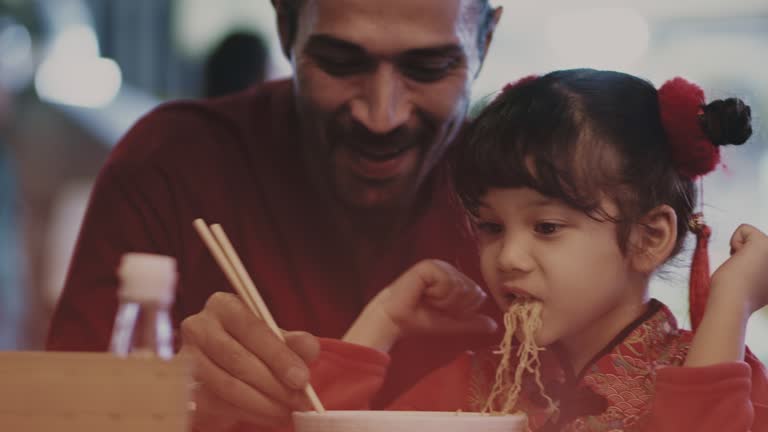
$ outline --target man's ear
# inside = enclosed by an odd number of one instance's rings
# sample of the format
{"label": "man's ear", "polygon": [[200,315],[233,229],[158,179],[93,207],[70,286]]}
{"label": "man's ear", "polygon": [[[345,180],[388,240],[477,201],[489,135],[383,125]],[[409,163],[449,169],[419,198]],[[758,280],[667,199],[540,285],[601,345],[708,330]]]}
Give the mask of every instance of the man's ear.
{"label": "man's ear", "polygon": [[276,12],[277,28],[281,46],[283,52],[289,60],[291,57],[291,49],[296,35],[298,19],[298,12],[291,0],[271,0]]}
{"label": "man's ear", "polygon": [[484,62],[490,46],[492,42],[494,33],[497,26],[499,22],[503,12],[503,6],[498,6],[493,10],[492,14],[492,18],[485,35],[484,42],[479,58],[480,65],[478,69],[476,76],[480,71]]}
{"label": "man's ear", "polygon": [[629,247],[628,253],[630,257],[633,268],[640,273],[650,274],[667,260],[674,250],[677,240],[677,215],[673,208],[665,204],[657,207],[646,213],[631,229],[628,243]]}

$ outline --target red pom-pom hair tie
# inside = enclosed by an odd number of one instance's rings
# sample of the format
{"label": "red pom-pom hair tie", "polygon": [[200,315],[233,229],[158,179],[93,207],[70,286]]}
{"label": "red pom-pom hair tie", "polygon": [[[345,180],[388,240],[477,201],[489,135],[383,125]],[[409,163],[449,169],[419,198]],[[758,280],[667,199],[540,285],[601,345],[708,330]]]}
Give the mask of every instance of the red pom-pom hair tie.
{"label": "red pom-pom hair tie", "polygon": [[702,126],[702,120],[704,112],[705,100],[704,92],[700,87],[682,78],[678,77],[666,82],[658,91],[659,104],[661,120],[671,147],[671,157],[680,175],[693,180],[714,170],[720,161],[720,149],[706,136]]}
{"label": "red pom-pom hair tie", "polygon": [[[702,129],[702,119],[705,102],[704,92],[700,87],[681,78],[677,77],[665,83],[658,91],[659,104],[661,119],[670,147],[672,160],[681,176],[693,180],[714,170],[720,161],[719,147],[713,144]],[[708,244],[711,233],[710,227],[705,224],[702,213],[696,213],[688,226],[696,236],[696,244],[691,265],[689,284],[689,311],[692,329],[695,331],[698,327],[705,311],[710,285]]]}

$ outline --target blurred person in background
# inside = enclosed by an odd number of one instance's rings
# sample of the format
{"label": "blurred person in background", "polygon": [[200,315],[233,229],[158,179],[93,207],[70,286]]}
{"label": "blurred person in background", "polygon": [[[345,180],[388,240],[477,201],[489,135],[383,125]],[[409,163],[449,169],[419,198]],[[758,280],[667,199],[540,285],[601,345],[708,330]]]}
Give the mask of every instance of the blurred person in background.
{"label": "blurred person in background", "polygon": [[268,64],[269,54],[266,43],[262,37],[253,33],[237,31],[229,34],[216,46],[206,61],[204,67],[204,96],[209,98],[222,96],[238,92],[261,82],[265,79]]}
{"label": "blurred person in background", "polygon": [[[318,352],[318,339],[306,333],[288,332],[285,345],[233,295],[230,286],[193,228],[196,217],[224,226],[280,326],[292,330],[305,330],[317,336],[340,337],[369,300],[407,269],[417,267],[421,276],[437,287],[457,284],[470,293],[480,289],[472,280],[480,280],[476,251],[463,214],[450,192],[443,156],[466,119],[471,84],[478,75],[502,11],[485,0],[390,0],[386,6],[366,0],[274,0],[282,48],[295,69],[292,79],[269,82],[226,98],[168,103],[140,120],[115,148],[97,180],[58,307],[51,324],[47,347],[53,350],[106,350],[117,305],[115,269],[122,254],[134,250],[175,256],[180,276],[173,312],[174,324],[180,328],[180,353],[194,358],[196,366],[195,429],[207,431],[253,430],[285,424],[291,411],[308,407],[302,391],[308,380],[307,364]],[[458,317],[445,313],[446,326],[465,335],[446,337],[411,335],[393,348],[389,381],[376,402],[381,407],[427,372],[462,351],[494,341],[495,321],[479,311]],[[499,311],[488,303],[483,311],[497,316]]]}
{"label": "blurred person in background", "polygon": [[18,71],[8,62],[15,47],[10,45],[15,42],[12,32],[16,32],[21,28],[7,13],[6,7],[0,3],[0,51],[6,51],[6,57],[0,55],[0,350],[16,349],[21,346],[25,328],[24,323],[26,296],[22,286],[24,255],[19,214],[20,211],[16,162],[9,141],[13,113],[14,95],[11,87],[21,81]]}
{"label": "blurred person in background", "polygon": [[0,82],[0,240],[0,298],[0,350],[7,350],[18,348],[22,336],[24,309],[24,293],[21,282],[21,262],[23,257],[19,232],[17,184],[15,166],[10,149],[5,138],[7,130],[10,126],[11,106],[11,95]]}

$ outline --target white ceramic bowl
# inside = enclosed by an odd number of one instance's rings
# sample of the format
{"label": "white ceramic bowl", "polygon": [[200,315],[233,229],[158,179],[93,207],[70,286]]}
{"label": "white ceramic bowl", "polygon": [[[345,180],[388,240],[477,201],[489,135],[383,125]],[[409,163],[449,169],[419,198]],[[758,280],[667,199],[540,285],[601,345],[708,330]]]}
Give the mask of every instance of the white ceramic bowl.
{"label": "white ceramic bowl", "polygon": [[308,412],[297,412],[293,413],[295,432],[525,432],[527,428],[527,417],[523,414],[503,415],[489,415],[476,413],[454,412],[394,411],[327,411],[326,413]]}

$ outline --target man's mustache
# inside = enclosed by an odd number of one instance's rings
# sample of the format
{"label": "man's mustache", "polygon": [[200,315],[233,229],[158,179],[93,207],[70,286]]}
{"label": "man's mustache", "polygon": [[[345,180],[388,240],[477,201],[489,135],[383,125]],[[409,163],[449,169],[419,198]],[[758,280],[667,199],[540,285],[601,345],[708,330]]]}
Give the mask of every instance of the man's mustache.
{"label": "man's mustache", "polygon": [[397,151],[408,147],[421,146],[427,145],[430,141],[431,135],[428,131],[423,129],[415,130],[402,127],[396,129],[385,134],[378,134],[372,133],[366,128],[358,125],[350,126],[343,126],[339,125],[330,131],[329,136],[331,147],[331,151],[338,147],[349,147],[355,149],[359,149],[368,152],[381,153]]}

